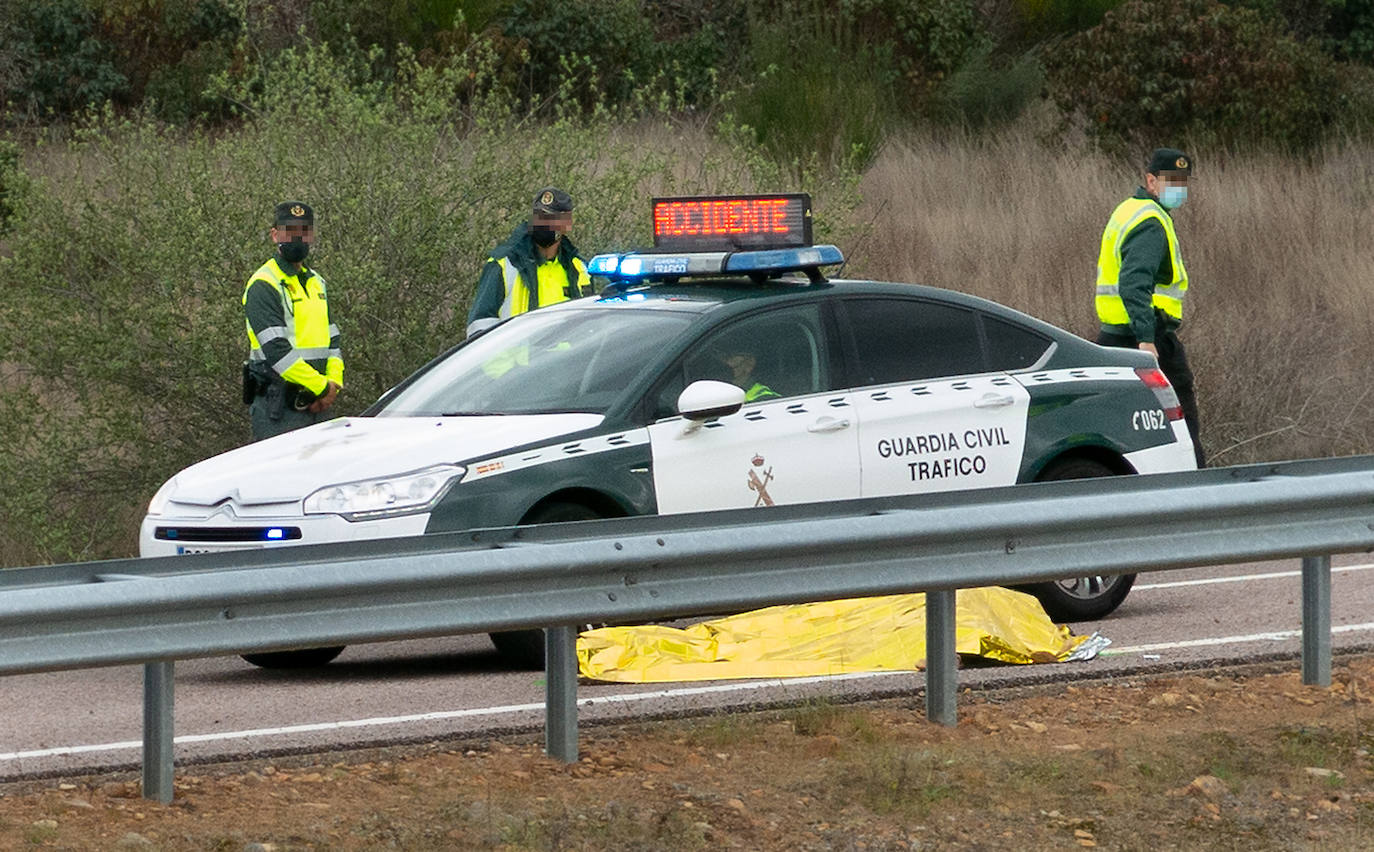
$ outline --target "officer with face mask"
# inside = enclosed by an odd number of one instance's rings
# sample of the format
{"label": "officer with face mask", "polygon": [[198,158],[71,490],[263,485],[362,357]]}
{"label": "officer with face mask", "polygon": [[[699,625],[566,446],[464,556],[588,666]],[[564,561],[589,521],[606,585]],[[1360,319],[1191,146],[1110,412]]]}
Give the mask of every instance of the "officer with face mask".
{"label": "officer with face mask", "polygon": [[1173,222],[1173,212],[1187,200],[1193,161],[1186,153],[1169,147],[1154,150],[1145,167],[1144,185],[1115,209],[1104,231],[1100,248],[1095,305],[1100,322],[1098,344],[1139,349],[1152,353],[1177,394],[1193,441],[1198,467],[1204,466],[1204,456],[1199,439],[1199,421],[1191,369],[1177,331],[1182,321],[1183,302],[1189,288]]}
{"label": "officer with face mask", "polygon": [[572,225],[573,202],[567,192],[548,186],[534,195],[531,219],[518,225],[505,242],[492,251],[483,268],[468,319],[467,335],[471,336],[507,318],[547,305],[591,294],[590,280],[584,263],[568,236]]}
{"label": "officer with face mask", "polygon": [[338,327],[331,322],[325,281],[305,262],[315,238],[313,211],[310,206],[294,200],[276,205],[270,236],[277,252],[252,275],[242,297],[250,354],[244,365],[244,402],[250,406],[250,417],[255,441],[324,420],[343,385],[343,365]]}

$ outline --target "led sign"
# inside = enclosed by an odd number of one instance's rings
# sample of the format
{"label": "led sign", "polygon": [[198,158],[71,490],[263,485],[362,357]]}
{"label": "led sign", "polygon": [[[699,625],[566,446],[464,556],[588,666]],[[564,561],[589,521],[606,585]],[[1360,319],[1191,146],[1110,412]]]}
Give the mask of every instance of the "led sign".
{"label": "led sign", "polygon": [[797,247],[811,245],[811,214],[810,197],[806,194],[657,198],[653,200],[654,246],[659,251],[700,250],[730,250]]}

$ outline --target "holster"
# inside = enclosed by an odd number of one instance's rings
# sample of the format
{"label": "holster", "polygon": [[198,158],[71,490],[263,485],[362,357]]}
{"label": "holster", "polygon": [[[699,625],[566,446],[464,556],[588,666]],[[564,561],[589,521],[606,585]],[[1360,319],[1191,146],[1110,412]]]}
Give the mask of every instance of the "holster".
{"label": "holster", "polygon": [[244,405],[250,405],[259,394],[260,390],[258,377],[252,368],[249,361],[244,361],[242,367],[242,397]]}

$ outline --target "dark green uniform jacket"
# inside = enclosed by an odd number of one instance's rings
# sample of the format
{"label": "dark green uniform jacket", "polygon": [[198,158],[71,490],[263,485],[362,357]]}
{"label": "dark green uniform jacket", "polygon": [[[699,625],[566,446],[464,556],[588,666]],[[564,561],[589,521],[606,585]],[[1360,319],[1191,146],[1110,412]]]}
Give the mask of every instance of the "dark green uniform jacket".
{"label": "dark green uniform jacket", "polygon": [[[483,268],[468,319],[469,323],[477,319],[498,317],[501,306],[506,298],[505,283],[499,261],[506,257],[517,268],[530,293],[530,310],[538,308],[537,267],[544,262],[529,236],[529,222],[522,222],[512,232],[507,240],[493,250]],[[574,258],[579,256],[577,248],[565,234],[560,243],[557,259],[563,267],[569,282],[579,281],[579,272],[574,265]],[[576,298],[587,293],[565,293],[566,298]]]}

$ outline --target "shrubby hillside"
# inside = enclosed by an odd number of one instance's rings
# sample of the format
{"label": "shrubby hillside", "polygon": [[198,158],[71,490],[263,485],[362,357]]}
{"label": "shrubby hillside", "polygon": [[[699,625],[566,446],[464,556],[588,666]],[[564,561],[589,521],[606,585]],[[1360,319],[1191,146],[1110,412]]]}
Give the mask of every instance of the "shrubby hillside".
{"label": "shrubby hillside", "polygon": [[1160,143],[1187,146],[1200,162],[1195,195],[1178,219],[1194,283],[1185,335],[1196,362],[1208,452],[1219,463],[1367,451],[1374,447],[1360,354],[1368,337],[1370,249],[1360,230],[1374,192],[1368,129],[1373,104],[1374,0],[1092,0],[749,0],[382,0],[368,5],[334,0],[0,0],[0,425],[0,566],[130,554],[147,497],[177,468],[248,440],[237,380],[245,346],[239,302],[246,277],[268,254],[268,215],[274,201],[293,195],[316,205],[320,240],[316,253],[344,330],[349,377],[340,412],[355,413],[411,370],[459,339],[483,254],[523,216],[531,188],[557,182],[578,198],[575,240],[587,253],[644,243],[650,194],[804,189],[815,197],[818,235],[846,249],[849,275],[919,281],[978,293],[1089,335],[1094,327],[1089,291],[1102,223],[1113,205],[1133,188],[1144,152]]}

